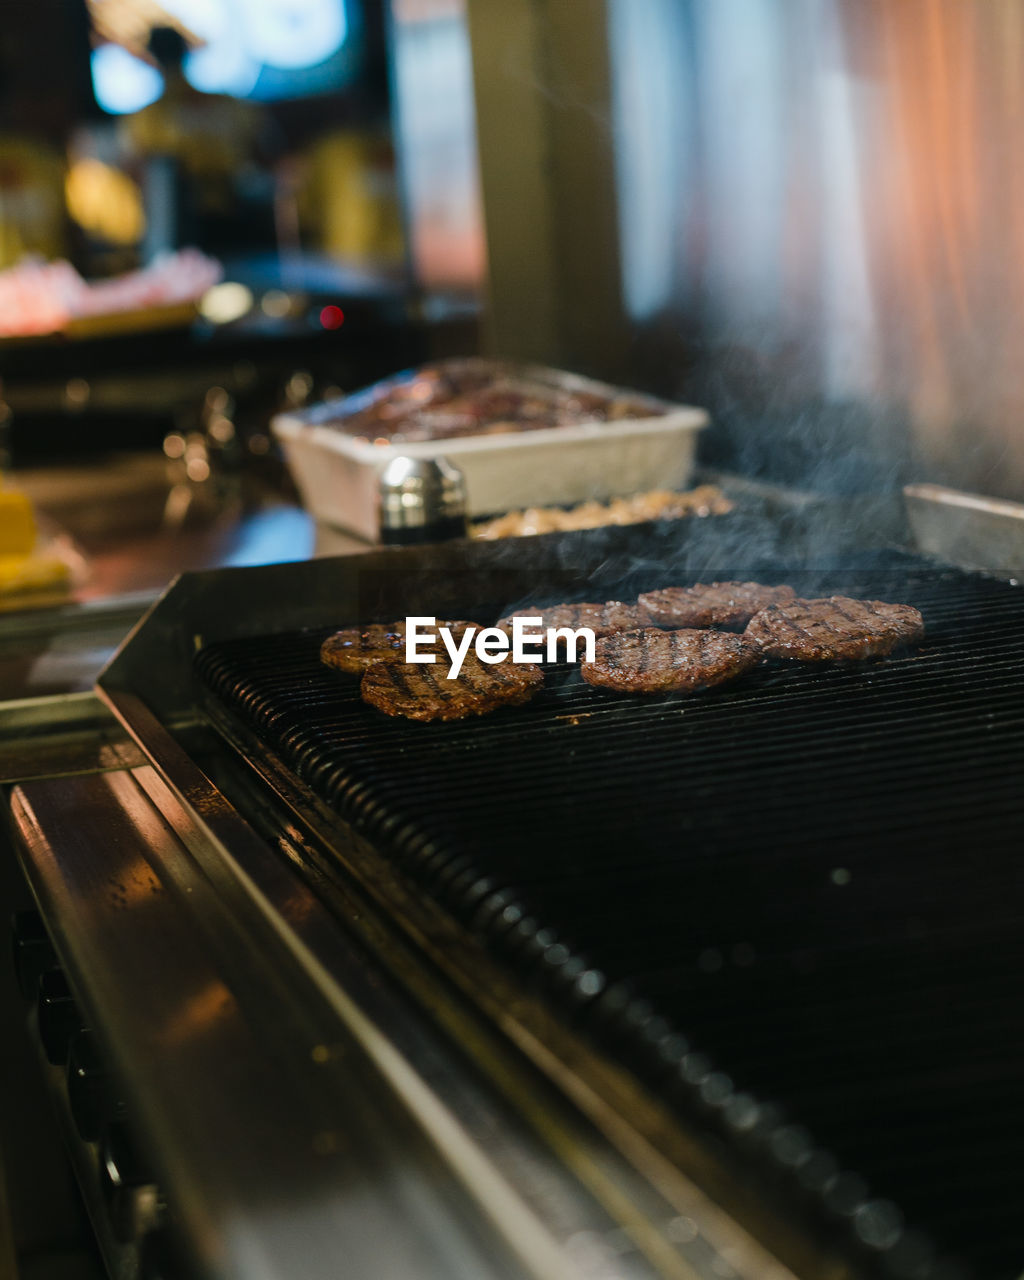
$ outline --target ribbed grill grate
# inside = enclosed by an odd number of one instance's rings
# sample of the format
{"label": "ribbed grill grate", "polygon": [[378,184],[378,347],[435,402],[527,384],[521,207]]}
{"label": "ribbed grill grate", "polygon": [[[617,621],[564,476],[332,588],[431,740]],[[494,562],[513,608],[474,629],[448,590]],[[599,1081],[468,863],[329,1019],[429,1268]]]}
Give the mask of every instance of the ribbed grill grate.
{"label": "ribbed grill grate", "polygon": [[[806,593],[826,590],[914,604],[924,613],[928,638],[919,650],[861,667],[760,669],[735,685],[697,696],[642,699],[590,689],[573,671],[558,668],[534,704],[479,720],[435,726],[392,720],[360,704],[357,680],[323,668],[316,657],[323,633],[303,633],[210,645],[197,658],[203,681],[328,802],[574,1019],[611,1046],[678,1105],[697,1108],[755,1160],[847,1214],[862,1238],[893,1243],[885,1197],[982,1276],[1016,1278],[1024,1267],[1024,593],[1012,585],[925,566],[907,557],[809,582],[794,574],[776,574]],[[891,1267],[925,1277],[923,1246],[907,1231],[887,1254]],[[833,1174],[855,1169],[867,1183]]]}

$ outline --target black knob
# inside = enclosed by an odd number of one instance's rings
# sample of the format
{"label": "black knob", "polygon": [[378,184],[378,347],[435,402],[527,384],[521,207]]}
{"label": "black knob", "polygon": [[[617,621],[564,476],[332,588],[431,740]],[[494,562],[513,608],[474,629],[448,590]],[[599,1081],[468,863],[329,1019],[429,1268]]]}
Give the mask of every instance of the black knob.
{"label": "black knob", "polygon": [[99,1054],[94,1034],[88,1030],[79,1030],[72,1038],[69,1046],[67,1062],[67,1084],[70,1109],[80,1136],[87,1142],[98,1140],[108,1122],[122,1119],[124,1109],[114,1090],[112,1079]]}
{"label": "black knob", "polygon": [[66,1061],[70,1039],[81,1027],[82,1023],[63,971],[59,969],[48,969],[39,978],[37,1006],[39,1033],[48,1061],[55,1065],[61,1065]]}
{"label": "black knob", "polygon": [[114,1233],[119,1240],[125,1243],[137,1241],[159,1224],[162,1209],[159,1192],[152,1174],[123,1123],[112,1123],[107,1126],[101,1149],[100,1168],[101,1185]]}
{"label": "black knob", "polygon": [[18,986],[23,998],[31,1002],[36,998],[40,976],[47,970],[57,965],[57,958],[40,914],[35,909],[15,912],[11,919],[13,959]]}

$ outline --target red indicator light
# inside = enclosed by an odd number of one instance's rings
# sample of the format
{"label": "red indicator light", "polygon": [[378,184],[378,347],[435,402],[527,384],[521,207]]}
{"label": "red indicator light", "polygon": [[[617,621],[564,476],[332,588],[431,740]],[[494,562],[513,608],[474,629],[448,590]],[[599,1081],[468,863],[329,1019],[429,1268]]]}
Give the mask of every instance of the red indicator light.
{"label": "red indicator light", "polygon": [[322,328],[329,330],[339,329],[344,322],[344,313],[341,308],[335,305],[327,305],[321,311],[319,317]]}

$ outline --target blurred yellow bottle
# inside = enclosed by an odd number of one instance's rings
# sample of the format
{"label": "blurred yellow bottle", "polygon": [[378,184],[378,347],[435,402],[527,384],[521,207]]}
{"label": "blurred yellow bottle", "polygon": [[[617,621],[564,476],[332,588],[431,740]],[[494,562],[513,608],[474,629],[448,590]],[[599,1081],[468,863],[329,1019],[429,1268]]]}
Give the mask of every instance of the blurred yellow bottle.
{"label": "blurred yellow bottle", "polygon": [[19,556],[29,556],[35,548],[38,532],[32,505],[26,495],[16,490],[0,489],[0,557]]}
{"label": "blurred yellow bottle", "polygon": [[[57,591],[62,594],[70,583],[70,569],[63,557],[44,550],[37,550],[39,532],[31,503],[25,494],[13,489],[0,489],[0,607],[8,609],[40,599],[39,593]],[[19,600],[24,594],[26,601]]]}

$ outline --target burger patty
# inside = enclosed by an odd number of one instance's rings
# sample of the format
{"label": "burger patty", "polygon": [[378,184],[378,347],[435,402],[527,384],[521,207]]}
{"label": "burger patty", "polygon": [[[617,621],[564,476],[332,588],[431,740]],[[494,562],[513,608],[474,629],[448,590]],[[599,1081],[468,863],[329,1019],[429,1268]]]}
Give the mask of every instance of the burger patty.
{"label": "burger patty", "polygon": [[743,636],[727,632],[691,629],[668,631],[644,628],[622,632],[603,638],[596,643],[594,663],[584,662],[581,667],[582,678],[592,685],[635,693],[659,693],[669,691],[689,691],[714,686],[737,677],[758,663],[760,656],[758,648]]}
{"label": "burger patty", "polygon": [[[321,661],[340,670],[357,673],[376,663],[401,663],[405,662],[406,625],[403,621],[388,625],[373,624],[364,628],[349,628],[338,631],[324,641],[320,650]],[[433,646],[419,645],[418,652],[435,652],[446,659],[447,653],[439,634],[441,627],[447,627],[457,642],[469,627],[477,628],[477,624],[470,622],[437,620],[435,629],[439,637]]]}
{"label": "burger patty", "polygon": [[541,617],[541,628],[568,628],[576,630],[584,626],[592,629],[596,638],[611,635],[617,632],[650,625],[651,620],[646,610],[641,605],[613,601],[602,603],[561,604],[542,609],[536,607],[520,609],[497,622],[497,627],[510,633],[513,619],[517,617]]}
{"label": "burger patty", "polygon": [[855,660],[887,655],[899,646],[919,642],[925,633],[920,611],[908,605],[853,599],[841,596],[808,600],[798,599],[767,607],[752,619],[743,635],[760,645],[765,656],[811,662],[838,660]]}
{"label": "burger patty", "polygon": [[386,714],[421,721],[447,721],[486,714],[503,706],[518,705],[528,701],[542,688],[543,676],[537,665],[514,664],[508,659],[496,664],[483,663],[472,650],[466,656],[458,675],[450,680],[446,677],[451,665],[443,658],[432,664],[378,663],[368,668],[362,678],[360,689],[363,700]]}
{"label": "burger patty", "polygon": [[680,628],[716,628],[743,629],[754,615],[769,605],[795,599],[795,592],[788,586],[769,587],[755,582],[716,582],[684,588],[669,588],[641,594],[637,603],[647,610],[653,623],[660,626]]}

